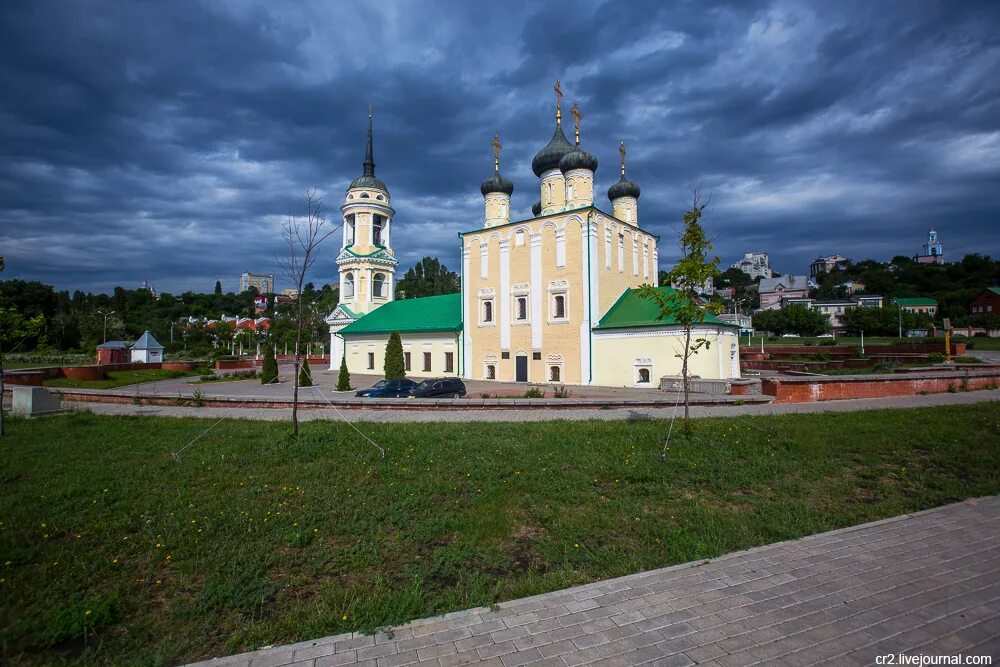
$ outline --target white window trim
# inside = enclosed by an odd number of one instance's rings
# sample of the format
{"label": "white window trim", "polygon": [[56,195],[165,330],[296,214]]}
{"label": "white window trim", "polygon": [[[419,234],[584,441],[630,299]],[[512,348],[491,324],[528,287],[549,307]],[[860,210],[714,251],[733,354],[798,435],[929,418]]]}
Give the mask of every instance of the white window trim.
{"label": "white window trim", "polygon": [[[653,364],[652,359],[648,357],[642,358],[635,358],[633,362],[633,386],[638,387],[654,387],[654,381]],[[640,382],[640,371],[644,369],[647,370],[649,375],[649,382]]]}
{"label": "white window trim", "polygon": [[[568,297],[568,293],[569,289],[567,281],[554,281],[548,284],[547,290],[549,294],[548,302],[549,300],[547,324],[568,324],[570,321],[570,301]],[[555,296],[562,296],[564,300],[564,317],[560,318],[555,317]]]}
{"label": "white window trim", "polygon": [[[512,292],[512,308],[511,317],[512,319],[511,326],[523,326],[530,325],[531,321],[531,305],[529,295],[526,290],[524,293]],[[525,305],[525,318],[518,318],[518,299],[524,299]]]}

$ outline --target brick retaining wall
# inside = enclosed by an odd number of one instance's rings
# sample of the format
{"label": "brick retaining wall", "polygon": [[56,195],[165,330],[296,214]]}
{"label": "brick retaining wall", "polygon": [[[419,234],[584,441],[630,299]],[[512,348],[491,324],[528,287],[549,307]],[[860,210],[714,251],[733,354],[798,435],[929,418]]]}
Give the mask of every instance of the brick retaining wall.
{"label": "brick retaining wall", "polygon": [[936,393],[994,388],[1000,385],[1000,369],[970,371],[928,372],[917,374],[870,376],[790,377],[762,378],[762,390],[765,395],[773,396],[776,403],[788,403],[914,395],[924,393]]}

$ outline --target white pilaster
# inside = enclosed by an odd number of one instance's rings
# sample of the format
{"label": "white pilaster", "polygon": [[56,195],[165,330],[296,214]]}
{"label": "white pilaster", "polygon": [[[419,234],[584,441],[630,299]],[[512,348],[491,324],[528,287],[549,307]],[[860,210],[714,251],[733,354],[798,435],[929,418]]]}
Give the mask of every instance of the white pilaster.
{"label": "white pilaster", "polygon": [[468,245],[464,245],[463,252],[462,273],[460,279],[462,302],[463,342],[462,350],[463,358],[463,378],[472,379],[472,332],[475,324],[471,321],[468,303],[470,296],[468,292],[467,278],[469,274],[470,256],[470,249]]}
{"label": "white pilaster", "polygon": [[509,351],[510,345],[510,293],[509,264],[509,240],[505,239],[500,241],[500,296],[500,342],[502,351]]}
{"label": "white pilaster", "polygon": [[531,299],[530,303],[531,311],[530,315],[531,319],[530,325],[533,351],[541,351],[543,326],[542,313],[542,301],[543,291],[541,274],[542,248],[542,233],[531,233],[530,240],[530,279]]}

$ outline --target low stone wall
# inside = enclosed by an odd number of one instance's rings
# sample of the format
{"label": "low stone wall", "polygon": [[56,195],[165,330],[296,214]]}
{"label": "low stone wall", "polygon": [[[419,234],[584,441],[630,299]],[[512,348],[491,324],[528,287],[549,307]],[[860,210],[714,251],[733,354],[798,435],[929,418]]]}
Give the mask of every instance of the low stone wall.
{"label": "low stone wall", "polygon": [[42,386],[45,380],[63,378],[92,381],[105,379],[107,372],[114,371],[155,370],[191,371],[207,362],[189,361],[180,361],[176,362],[130,363],[77,366],[51,367],[35,369],[27,369],[4,372],[4,382],[11,385]]}
{"label": "low stone wall", "polygon": [[[177,371],[187,372],[192,371],[199,367],[204,362],[190,361],[186,361],[182,362],[161,362],[159,365],[162,370]],[[148,366],[154,367],[158,364],[150,364]]]}
{"label": "low stone wall", "polygon": [[927,372],[901,375],[837,376],[819,377],[815,376],[799,377],[762,378],[762,389],[764,394],[775,398],[775,403],[789,403],[915,395],[925,393],[936,393],[994,388],[1000,385],[1000,370],[978,370],[972,371]]}
{"label": "low stone wall", "polygon": [[[764,353],[773,356],[789,356],[793,355],[810,356],[823,352],[832,356],[843,355],[856,355],[859,348],[857,344],[849,345],[765,345]],[[866,345],[865,350],[866,354],[871,355],[913,354],[946,353],[943,339],[940,343],[924,343],[881,345]],[[951,341],[953,355],[960,356],[966,353],[967,343],[963,341]],[[741,357],[745,355],[760,354],[760,346],[740,346]]]}
{"label": "low stone wall", "polygon": [[251,359],[241,359],[239,360],[217,360],[215,363],[215,369],[220,370],[245,369],[254,368],[257,363]]}

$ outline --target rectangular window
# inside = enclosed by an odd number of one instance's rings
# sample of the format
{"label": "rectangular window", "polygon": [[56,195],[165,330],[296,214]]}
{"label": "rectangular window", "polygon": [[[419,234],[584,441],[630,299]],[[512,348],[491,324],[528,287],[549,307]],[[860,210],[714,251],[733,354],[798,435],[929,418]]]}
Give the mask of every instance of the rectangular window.
{"label": "rectangular window", "polygon": [[533,352],[532,355],[532,359],[535,360],[541,360],[541,352]]}
{"label": "rectangular window", "polygon": [[445,372],[450,373],[454,372],[454,353],[450,352],[445,352]]}
{"label": "rectangular window", "polygon": [[375,354],[372,352],[368,352],[368,364],[367,368],[372,371],[375,367]]}
{"label": "rectangular window", "polygon": [[493,323],[493,300],[488,300],[483,302],[482,307],[482,323]]}
{"label": "rectangular window", "polygon": [[505,351],[501,352],[501,359],[505,360],[509,360],[510,359],[510,355],[509,351]]}
{"label": "rectangular window", "polygon": [[411,371],[411,352],[404,352],[404,367],[407,372]]}
{"label": "rectangular window", "polygon": [[431,371],[431,356],[432,356],[430,352],[424,352],[423,355],[424,362],[423,367],[423,371],[427,372]]}
{"label": "rectangular window", "polygon": [[516,300],[516,312],[515,316],[517,320],[522,320],[522,321],[527,319],[527,301],[526,297],[518,297]]}

